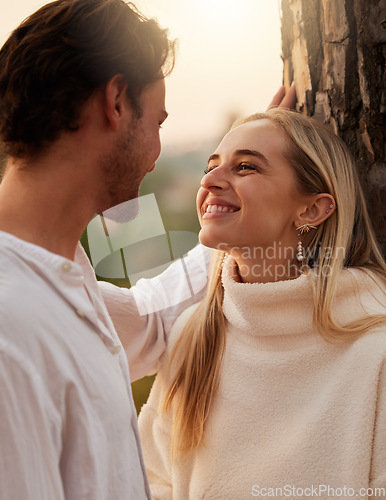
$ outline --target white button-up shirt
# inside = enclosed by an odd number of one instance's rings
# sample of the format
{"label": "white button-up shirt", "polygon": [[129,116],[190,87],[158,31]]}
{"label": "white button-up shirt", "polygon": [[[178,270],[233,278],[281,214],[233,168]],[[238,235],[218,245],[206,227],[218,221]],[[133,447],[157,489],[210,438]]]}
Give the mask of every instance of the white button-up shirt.
{"label": "white button-up shirt", "polygon": [[[107,284],[102,287],[113,314],[117,311],[117,324],[124,332],[124,352],[102,299],[92,269],[80,246],[74,262],[0,231],[0,496],[5,499],[24,500],[83,500],[140,500],[150,497],[139,441],[136,414],[131,393],[129,372],[125,351],[138,377],[155,369],[165,346],[165,333],[181,310],[200,296],[201,291],[164,310],[151,306],[151,315],[138,314],[153,296],[158,300],[159,279],[142,281],[137,292],[117,288]],[[206,280],[206,267],[194,258],[186,260],[187,266],[191,265],[195,290],[202,288]],[[186,279],[180,272],[166,271],[161,284],[180,293],[180,282]]]}

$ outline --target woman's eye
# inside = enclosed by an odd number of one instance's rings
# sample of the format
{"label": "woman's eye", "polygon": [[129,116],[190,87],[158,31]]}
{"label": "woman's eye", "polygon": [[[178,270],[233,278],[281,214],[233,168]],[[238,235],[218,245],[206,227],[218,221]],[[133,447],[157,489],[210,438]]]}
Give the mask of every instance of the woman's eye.
{"label": "woman's eye", "polygon": [[[238,171],[257,171],[258,169],[258,167],[254,165],[247,163],[243,163],[245,162],[241,163],[236,167]],[[215,166],[210,166],[212,167],[208,167],[204,170],[204,174],[207,174],[214,170],[217,167]]]}
{"label": "woman's eye", "polygon": [[246,163],[242,163],[240,164],[239,165],[239,170],[243,171],[248,170],[257,170],[257,168],[253,165]]}

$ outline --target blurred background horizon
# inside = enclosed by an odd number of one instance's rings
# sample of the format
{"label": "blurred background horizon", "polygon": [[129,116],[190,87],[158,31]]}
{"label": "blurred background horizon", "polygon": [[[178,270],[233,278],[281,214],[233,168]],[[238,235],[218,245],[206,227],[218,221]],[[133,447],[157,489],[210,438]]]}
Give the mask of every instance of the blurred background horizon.
{"label": "blurred background horizon", "polygon": [[[280,21],[280,0],[171,0],[139,0],[132,2],[148,17],[156,17],[161,26],[168,29],[171,38],[177,40],[177,56],[174,71],[166,80],[167,93],[166,100],[169,117],[161,131],[164,153],[174,155],[202,148],[204,144],[219,140],[233,118],[264,110],[281,83],[282,72]],[[47,2],[43,0],[17,0],[1,7],[0,26],[0,45],[4,43],[9,35],[25,18]]]}

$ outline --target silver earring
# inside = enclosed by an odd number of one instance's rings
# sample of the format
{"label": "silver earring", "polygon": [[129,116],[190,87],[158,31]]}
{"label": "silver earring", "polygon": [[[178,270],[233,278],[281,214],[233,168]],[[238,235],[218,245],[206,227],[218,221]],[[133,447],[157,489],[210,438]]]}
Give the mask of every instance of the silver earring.
{"label": "silver earring", "polygon": [[331,204],[329,206],[330,210],[327,210],[326,213],[328,214],[330,211],[334,206],[335,205]]}

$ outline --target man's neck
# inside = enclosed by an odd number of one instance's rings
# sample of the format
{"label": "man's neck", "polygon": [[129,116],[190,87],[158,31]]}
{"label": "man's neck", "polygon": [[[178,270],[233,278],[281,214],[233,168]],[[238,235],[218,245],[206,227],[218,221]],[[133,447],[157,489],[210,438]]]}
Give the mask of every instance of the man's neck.
{"label": "man's neck", "polygon": [[0,230],[10,233],[19,238],[42,247],[52,252],[70,259],[74,258],[77,243],[84,229],[95,212],[95,208],[88,183],[82,181],[80,171],[81,165],[66,164],[62,161],[47,166],[47,160],[38,162],[20,162],[16,160],[10,160],[0,187]]}

